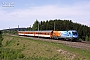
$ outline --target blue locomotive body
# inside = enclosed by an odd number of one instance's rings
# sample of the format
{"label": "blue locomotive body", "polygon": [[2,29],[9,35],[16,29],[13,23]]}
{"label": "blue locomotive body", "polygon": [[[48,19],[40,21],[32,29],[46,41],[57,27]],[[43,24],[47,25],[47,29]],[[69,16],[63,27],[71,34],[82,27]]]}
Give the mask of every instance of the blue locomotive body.
{"label": "blue locomotive body", "polygon": [[70,30],[68,31],[59,31],[60,35],[58,38],[71,39],[71,40],[78,39],[78,34],[76,30]]}

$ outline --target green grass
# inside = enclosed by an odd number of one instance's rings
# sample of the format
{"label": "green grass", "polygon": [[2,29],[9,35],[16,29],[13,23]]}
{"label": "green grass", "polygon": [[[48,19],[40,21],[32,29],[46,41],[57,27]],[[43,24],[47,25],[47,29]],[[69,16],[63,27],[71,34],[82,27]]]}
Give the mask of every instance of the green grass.
{"label": "green grass", "polygon": [[24,57],[20,59],[22,60],[90,60],[90,50],[85,50],[74,48],[72,48],[60,43],[49,42],[38,40],[34,40],[29,38],[25,38],[16,36],[3,36],[4,40],[3,41],[3,48],[5,49],[9,48],[7,49],[13,50],[17,52],[19,49],[20,52],[18,53],[22,55],[23,53]]}
{"label": "green grass", "polygon": [[0,60],[2,59],[5,60],[11,60],[19,58],[18,59],[24,58],[24,55],[22,54],[20,49],[15,50],[17,49],[15,49],[5,48],[0,48]]}

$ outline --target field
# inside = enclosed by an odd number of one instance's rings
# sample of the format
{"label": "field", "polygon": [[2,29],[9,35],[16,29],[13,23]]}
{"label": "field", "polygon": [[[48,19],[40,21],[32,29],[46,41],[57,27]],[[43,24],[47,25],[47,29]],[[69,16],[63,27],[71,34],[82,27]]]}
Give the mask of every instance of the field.
{"label": "field", "polygon": [[2,52],[2,49],[4,49],[2,53],[1,53],[2,57],[1,55],[0,58],[2,58],[4,60],[15,60],[13,59],[20,60],[90,60],[90,50],[85,50],[76,48],[72,48],[61,43],[47,42],[39,40],[36,40],[28,38],[21,37],[15,36],[9,36],[5,35],[7,36],[3,36],[4,39],[2,43],[3,43],[3,46],[1,50]]}

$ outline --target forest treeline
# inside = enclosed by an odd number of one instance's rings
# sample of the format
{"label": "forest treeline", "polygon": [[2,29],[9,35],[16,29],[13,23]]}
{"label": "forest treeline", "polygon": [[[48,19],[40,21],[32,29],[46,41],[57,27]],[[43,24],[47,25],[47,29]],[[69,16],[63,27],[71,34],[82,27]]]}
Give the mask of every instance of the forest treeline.
{"label": "forest treeline", "polygon": [[[56,18],[55,20],[51,20],[41,21],[40,22],[37,20],[35,21],[33,25],[31,30],[55,30],[60,31],[73,30],[77,30],[77,31],[79,35],[79,39],[90,41],[90,27],[88,27],[88,26],[77,23],[75,23],[70,20],[62,20],[58,19],[58,21]],[[27,30],[29,29],[28,27]]]}

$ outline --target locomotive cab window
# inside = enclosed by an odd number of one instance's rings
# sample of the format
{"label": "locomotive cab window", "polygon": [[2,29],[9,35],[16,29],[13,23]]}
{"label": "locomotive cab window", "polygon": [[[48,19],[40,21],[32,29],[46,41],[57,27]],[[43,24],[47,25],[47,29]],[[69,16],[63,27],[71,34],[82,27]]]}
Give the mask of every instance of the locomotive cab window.
{"label": "locomotive cab window", "polygon": [[72,32],[73,35],[77,35],[77,32]]}

